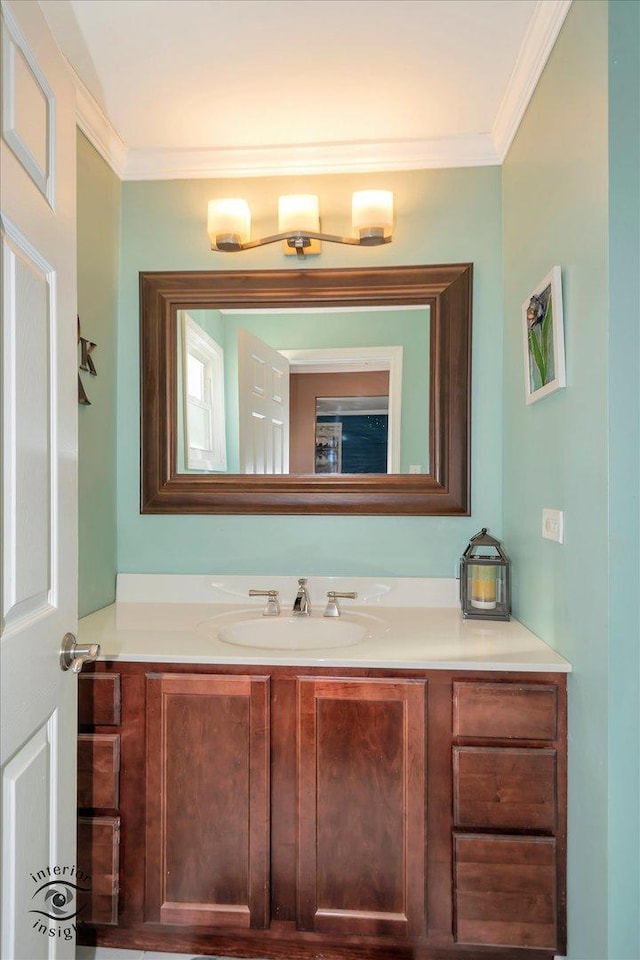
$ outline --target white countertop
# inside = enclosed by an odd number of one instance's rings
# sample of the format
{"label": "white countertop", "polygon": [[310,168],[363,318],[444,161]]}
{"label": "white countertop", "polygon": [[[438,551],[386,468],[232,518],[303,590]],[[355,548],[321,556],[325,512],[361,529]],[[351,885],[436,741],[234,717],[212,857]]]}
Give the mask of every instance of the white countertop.
{"label": "white countertop", "polygon": [[[78,636],[79,643],[101,643],[100,659],[134,662],[359,667],[398,669],[473,669],[487,671],[549,672],[571,672],[570,663],[517,621],[464,621],[458,608],[451,606],[388,606],[357,605],[344,601],[343,620],[360,617],[375,624],[368,636],[356,645],[331,649],[293,650],[262,649],[232,645],[217,638],[214,618],[234,619],[259,618],[264,603],[176,602],[119,601],[80,620]],[[283,604],[283,616],[288,616],[288,607]]]}

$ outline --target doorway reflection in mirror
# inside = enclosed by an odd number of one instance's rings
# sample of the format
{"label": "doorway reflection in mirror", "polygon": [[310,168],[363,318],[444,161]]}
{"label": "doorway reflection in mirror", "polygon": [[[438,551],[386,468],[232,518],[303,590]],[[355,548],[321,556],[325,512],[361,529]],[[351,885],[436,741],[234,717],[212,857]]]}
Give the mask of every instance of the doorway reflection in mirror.
{"label": "doorway reflection in mirror", "polygon": [[388,394],[383,396],[316,397],[316,444],[315,473],[376,474],[387,473],[388,457],[388,413],[389,399]]}

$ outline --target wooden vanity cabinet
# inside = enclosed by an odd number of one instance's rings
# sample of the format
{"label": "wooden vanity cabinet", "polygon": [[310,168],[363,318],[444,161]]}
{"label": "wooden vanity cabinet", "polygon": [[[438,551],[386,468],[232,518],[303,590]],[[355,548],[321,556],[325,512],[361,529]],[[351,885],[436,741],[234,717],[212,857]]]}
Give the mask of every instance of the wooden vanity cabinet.
{"label": "wooden vanity cabinet", "polygon": [[[116,679],[121,688],[119,782],[100,785],[116,803],[120,837],[116,920],[95,915],[78,930],[81,944],[242,957],[342,960],[549,960],[565,951],[566,764],[566,699],[564,675],[326,668],[245,667],[104,662],[93,665],[86,677]],[[84,832],[78,855],[91,862],[93,836]],[[103,766],[113,743],[103,738],[94,754]],[[108,739],[107,727],[100,725],[90,731]]]}

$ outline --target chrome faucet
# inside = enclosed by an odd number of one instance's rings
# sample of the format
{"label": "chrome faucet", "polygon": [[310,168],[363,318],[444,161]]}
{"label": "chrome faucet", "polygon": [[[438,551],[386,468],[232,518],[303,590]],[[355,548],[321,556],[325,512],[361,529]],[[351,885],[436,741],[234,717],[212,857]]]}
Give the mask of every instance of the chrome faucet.
{"label": "chrome faucet", "polygon": [[352,599],[357,599],[357,592],[345,592],[329,591],[327,594],[327,605],[323,617],[340,617],[341,611],[338,601],[339,598]]}
{"label": "chrome faucet", "polygon": [[256,596],[267,597],[267,603],[263,611],[263,616],[280,616],[279,592],[273,589],[267,590],[250,589],[248,593],[249,596]]}
{"label": "chrome faucet", "polygon": [[294,603],[292,613],[295,616],[311,616],[311,601],[309,592],[307,588],[307,578],[300,578],[298,581],[298,591]]}

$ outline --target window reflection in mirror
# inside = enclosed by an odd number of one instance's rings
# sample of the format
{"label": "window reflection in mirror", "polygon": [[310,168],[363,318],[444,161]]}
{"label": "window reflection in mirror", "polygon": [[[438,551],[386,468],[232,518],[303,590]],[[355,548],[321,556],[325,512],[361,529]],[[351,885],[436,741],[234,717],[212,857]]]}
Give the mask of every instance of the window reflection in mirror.
{"label": "window reflection in mirror", "polygon": [[429,473],[429,306],[423,305],[383,307],[329,308],[265,310],[178,310],[177,315],[177,473],[309,475]]}
{"label": "window reflection in mirror", "polygon": [[224,350],[220,343],[208,333],[204,321],[198,323],[185,310],[178,314],[179,332],[177,348],[179,390],[178,395],[178,444],[177,457],[180,471],[223,472],[227,469],[224,387]]}

